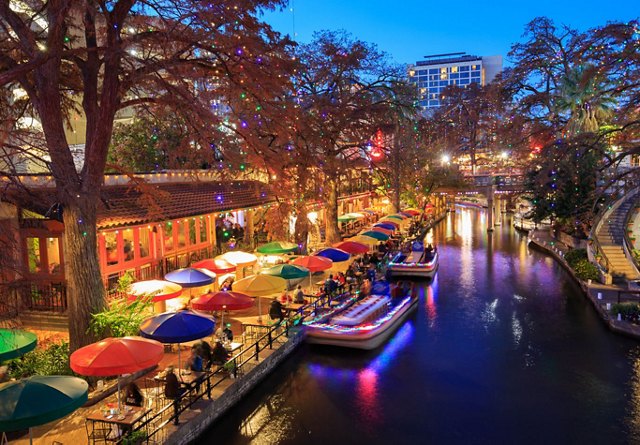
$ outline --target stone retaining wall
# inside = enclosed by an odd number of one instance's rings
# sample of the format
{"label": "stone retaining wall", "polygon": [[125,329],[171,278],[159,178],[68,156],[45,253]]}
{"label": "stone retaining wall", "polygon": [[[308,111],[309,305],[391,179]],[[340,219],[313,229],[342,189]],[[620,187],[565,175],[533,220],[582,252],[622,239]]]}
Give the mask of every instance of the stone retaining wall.
{"label": "stone retaining wall", "polygon": [[297,328],[290,328],[288,341],[279,347],[275,352],[265,359],[258,365],[227,388],[223,394],[206,406],[199,415],[185,423],[175,432],[164,442],[168,445],[180,445],[192,443],[201,435],[219,418],[231,408],[238,403],[284,360],[295,351],[298,346],[304,339],[304,330]]}

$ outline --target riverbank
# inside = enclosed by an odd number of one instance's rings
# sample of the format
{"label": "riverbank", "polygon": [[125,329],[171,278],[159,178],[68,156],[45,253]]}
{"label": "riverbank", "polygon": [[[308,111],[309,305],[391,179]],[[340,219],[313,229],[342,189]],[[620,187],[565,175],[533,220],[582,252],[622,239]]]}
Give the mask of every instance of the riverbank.
{"label": "riverbank", "polygon": [[590,301],[603,322],[613,332],[640,340],[640,326],[615,318],[611,312],[611,308],[614,304],[622,302],[626,299],[632,301],[640,301],[639,297],[631,298],[627,297],[631,294],[626,287],[615,285],[607,285],[598,283],[586,282],[577,277],[575,273],[565,260],[564,256],[569,249],[564,243],[552,237],[548,231],[531,231],[528,236],[529,244],[534,246],[544,251],[549,254],[560,264],[564,267],[569,274],[580,287],[584,296]]}

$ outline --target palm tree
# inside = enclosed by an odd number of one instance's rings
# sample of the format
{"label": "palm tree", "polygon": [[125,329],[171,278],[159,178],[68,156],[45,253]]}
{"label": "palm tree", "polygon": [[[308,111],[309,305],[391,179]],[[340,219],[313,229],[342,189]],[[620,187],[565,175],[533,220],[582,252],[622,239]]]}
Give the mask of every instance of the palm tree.
{"label": "palm tree", "polygon": [[597,68],[592,65],[578,65],[569,71],[561,80],[556,105],[560,112],[568,112],[570,115],[568,119],[566,129],[570,135],[574,135],[587,132],[596,133],[605,122],[612,114],[612,109],[615,104],[615,100],[609,93],[606,79],[601,76]]}

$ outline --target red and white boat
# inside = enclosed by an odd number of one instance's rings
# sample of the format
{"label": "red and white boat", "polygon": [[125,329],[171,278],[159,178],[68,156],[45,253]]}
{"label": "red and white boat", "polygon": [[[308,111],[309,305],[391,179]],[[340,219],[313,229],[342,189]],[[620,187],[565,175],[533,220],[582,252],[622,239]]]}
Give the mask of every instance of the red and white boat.
{"label": "red and white boat", "polygon": [[351,302],[312,321],[305,322],[306,330],[306,339],[309,343],[330,345],[368,350],[376,348],[386,341],[417,307],[418,298],[411,291],[409,295],[393,298],[387,295],[372,295],[359,301]]}

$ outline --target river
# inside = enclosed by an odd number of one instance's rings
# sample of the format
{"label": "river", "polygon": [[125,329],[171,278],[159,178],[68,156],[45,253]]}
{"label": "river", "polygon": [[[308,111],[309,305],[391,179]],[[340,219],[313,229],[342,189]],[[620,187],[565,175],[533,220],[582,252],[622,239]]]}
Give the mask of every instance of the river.
{"label": "river", "polygon": [[566,443],[640,443],[640,343],[609,332],[569,275],[547,255],[527,247],[526,236],[513,230],[509,215],[503,215],[503,224],[489,235],[486,230],[486,213],[482,210],[458,207],[432,233],[441,255],[439,271],[432,282],[419,282],[420,307],[386,344],[370,352],[304,345],[243,401],[208,431],[201,443],[238,444],[399,444]]}

